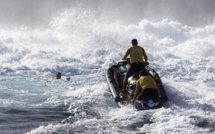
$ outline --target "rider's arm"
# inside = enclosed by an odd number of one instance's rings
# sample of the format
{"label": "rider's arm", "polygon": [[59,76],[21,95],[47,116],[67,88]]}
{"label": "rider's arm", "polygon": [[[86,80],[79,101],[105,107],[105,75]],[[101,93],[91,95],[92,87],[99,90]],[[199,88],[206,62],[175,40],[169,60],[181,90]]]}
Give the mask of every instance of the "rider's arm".
{"label": "rider's arm", "polygon": [[143,56],[145,60],[145,63],[148,62],[148,58],[146,54],[144,48],[143,50]]}
{"label": "rider's arm", "polygon": [[130,53],[130,48],[128,48],[125,54],[122,59],[122,60],[126,60],[127,57]]}
{"label": "rider's arm", "polygon": [[140,88],[140,82],[139,81],[141,80],[138,80],[136,84],[135,92],[134,93],[133,100],[136,100],[136,98],[138,95]]}

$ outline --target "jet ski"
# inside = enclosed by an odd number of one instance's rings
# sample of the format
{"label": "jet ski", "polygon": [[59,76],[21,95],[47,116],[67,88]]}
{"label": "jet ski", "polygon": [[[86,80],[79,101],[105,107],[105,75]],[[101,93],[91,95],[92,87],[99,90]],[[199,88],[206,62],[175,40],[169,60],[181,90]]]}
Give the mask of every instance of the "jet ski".
{"label": "jet ski", "polygon": [[126,74],[130,66],[130,60],[129,58],[126,60],[120,60],[117,64],[110,67],[106,72],[106,78],[109,88],[114,100],[118,103],[125,104],[131,104],[136,110],[140,110],[155,109],[163,107],[163,103],[167,101],[168,99],[164,87],[160,78],[157,72],[148,65],[150,64],[145,64],[144,63],[143,68],[156,82],[160,92],[159,102],[155,103],[151,100],[147,100],[141,101],[136,100],[135,102],[131,103],[135,89],[137,80],[139,79],[139,75],[137,74],[133,74],[130,78],[129,76],[128,81],[126,87],[126,92],[123,91],[123,81]]}

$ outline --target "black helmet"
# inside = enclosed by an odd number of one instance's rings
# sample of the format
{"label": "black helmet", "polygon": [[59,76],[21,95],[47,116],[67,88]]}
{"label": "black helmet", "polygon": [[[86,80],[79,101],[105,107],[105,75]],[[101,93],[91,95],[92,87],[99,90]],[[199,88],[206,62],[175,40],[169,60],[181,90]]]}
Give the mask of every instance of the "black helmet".
{"label": "black helmet", "polygon": [[137,45],[138,43],[137,39],[132,39],[132,42],[131,40],[132,45]]}

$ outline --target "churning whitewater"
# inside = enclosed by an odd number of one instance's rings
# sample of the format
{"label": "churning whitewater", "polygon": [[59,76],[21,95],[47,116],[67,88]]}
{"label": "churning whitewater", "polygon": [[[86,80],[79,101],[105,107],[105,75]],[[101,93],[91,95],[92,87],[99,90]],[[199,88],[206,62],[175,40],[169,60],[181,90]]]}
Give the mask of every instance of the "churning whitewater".
{"label": "churning whitewater", "polygon": [[[156,22],[145,19],[136,24],[122,24],[119,22],[108,21],[109,16],[104,17],[100,16],[94,11],[78,11],[74,9],[63,10],[57,17],[54,17],[48,27],[44,29],[29,29],[24,26],[8,30],[1,28],[0,33],[0,113],[1,117],[0,122],[0,134],[14,133],[41,134],[55,133],[59,134],[84,133],[167,133],[187,133],[191,134],[202,133],[215,133],[215,88],[215,52],[215,24],[199,27],[193,27],[182,24],[178,22],[165,19],[161,21]],[[105,77],[106,68],[107,69],[121,59],[127,48],[131,46],[130,42],[133,37],[137,39],[140,46],[144,47],[149,59],[149,66],[156,70],[160,76],[164,85],[169,101],[165,103],[168,107],[155,110],[141,111],[136,111],[129,106],[123,106],[115,103],[109,91]],[[57,72],[62,72],[62,79],[57,80],[55,76]],[[68,76],[72,79],[69,81],[65,80]]]}

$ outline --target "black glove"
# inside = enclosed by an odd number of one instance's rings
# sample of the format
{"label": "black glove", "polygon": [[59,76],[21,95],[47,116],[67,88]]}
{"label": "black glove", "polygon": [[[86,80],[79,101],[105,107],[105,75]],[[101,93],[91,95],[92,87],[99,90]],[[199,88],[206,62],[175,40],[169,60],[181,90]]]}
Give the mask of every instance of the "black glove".
{"label": "black glove", "polygon": [[146,63],[145,61],[145,65],[149,65],[149,64],[148,60]]}

